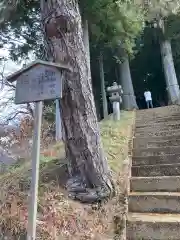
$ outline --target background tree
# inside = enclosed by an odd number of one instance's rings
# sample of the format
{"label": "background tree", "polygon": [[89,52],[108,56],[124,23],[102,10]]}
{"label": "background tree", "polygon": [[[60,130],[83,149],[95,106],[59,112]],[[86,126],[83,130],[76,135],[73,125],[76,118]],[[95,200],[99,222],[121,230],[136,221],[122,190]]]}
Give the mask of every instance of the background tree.
{"label": "background tree", "polygon": [[129,57],[135,56],[134,55],[136,51],[136,46],[135,42],[136,38],[140,35],[144,27],[144,14],[143,9],[138,7],[134,2],[135,1],[128,1],[124,3],[124,5],[120,7],[121,9],[122,15],[124,14],[123,22],[122,27],[123,25],[123,30],[121,34],[122,34],[126,37],[122,43],[119,46],[118,56],[121,61],[121,64],[119,65],[121,82],[124,91],[123,98],[123,104],[125,109],[132,109],[137,108],[136,98],[134,94],[133,82],[131,77],[131,73],[129,63]]}
{"label": "background tree", "polygon": [[169,98],[169,102],[173,104],[179,102],[180,102],[180,96],[179,87],[175,70],[172,52],[171,45],[171,36],[168,36],[166,32],[167,31],[165,22],[168,21],[168,16],[172,14],[178,14],[180,5],[178,0],[157,0],[152,0],[150,1],[143,1],[141,2],[143,6],[146,11],[146,17],[149,22],[151,22],[152,25],[156,30],[159,41],[161,51],[162,63],[164,71],[167,89]]}
{"label": "background tree", "polygon": [[[128,55],[133,55],[134,51],[135,44],[135,40],[142,30],[144,25],[144,14],[141,8],[137,8],[133,1],[116,1],[116,5],[114,2],[115,1],[107,0],[105,1],[96,1],[96,5],[94,2],[84,3],[84,8],[87,13],[86,13],[90,20],[91,24],[91,31],[94,38],[94,44],[96,44],[97,48],[101,49],[101,57],[106,48],[110,48],[112,51],[114,56],[118,59],[118,63],[122,62],[120,69],[121,74],[119,77],[123,86],[124,92],[123,100],[124,104],[124,107],[128,109],[137,108],[130,71],[129,66]],[[106,109],[107,104],[104,100],[104,108],[106,113]],[[106,99],[105,95],[105,91],[103,91],[103,99]],[[101,71],[102,73],[102,61],[100,61]],[[102,86],[105,86],[104,82],[102,81]],[[98,14],[95,16],[93,15]]]}
{"label": "background tree", "polygon": [[136,45],[138,49],[138,52],[135,57],[130,63],[132,76],[134,80],[133,85],[134,83],[135,94],[137,98],[137,102],[139,109],[146,108],[143,93],[147,87],[152,93],[152,95],[155,108],[168,103],[166,85],[162,66],[161,59],[161,55],[160,50],[159,43],[156,39],[154,29],[150,26],[146,26],[143,33],[140,38],[137,39]]}

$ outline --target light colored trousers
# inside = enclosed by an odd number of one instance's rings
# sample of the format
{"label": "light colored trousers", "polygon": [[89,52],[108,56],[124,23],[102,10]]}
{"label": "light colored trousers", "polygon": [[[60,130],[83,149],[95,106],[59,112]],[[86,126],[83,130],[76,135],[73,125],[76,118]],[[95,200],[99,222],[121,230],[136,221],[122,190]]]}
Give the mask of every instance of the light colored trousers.
{"label": "light colored trousers", "polygon": [[150,107],[153,108],[153,105],[152,100],[148,100],[150,101],[146,101],[147,105],[148,110]]}

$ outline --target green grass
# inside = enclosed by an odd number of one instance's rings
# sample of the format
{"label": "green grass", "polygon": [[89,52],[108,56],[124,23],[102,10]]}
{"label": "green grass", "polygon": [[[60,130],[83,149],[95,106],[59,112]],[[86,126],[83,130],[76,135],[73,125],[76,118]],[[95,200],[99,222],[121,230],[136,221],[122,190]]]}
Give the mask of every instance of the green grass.
{"label": "green grass", "polygon": [[134,116],[132,112],[122,112],[121,116],[121,120],[117,122],[111,121],[113,120],[103,121],[100,123],[102,140],[105,151],[107,155],[109,165],[114,172],[119,172],[121,168],[123,160],[127,157],[128,149],[128,142],[131,129],[132,121],[132,120]]}

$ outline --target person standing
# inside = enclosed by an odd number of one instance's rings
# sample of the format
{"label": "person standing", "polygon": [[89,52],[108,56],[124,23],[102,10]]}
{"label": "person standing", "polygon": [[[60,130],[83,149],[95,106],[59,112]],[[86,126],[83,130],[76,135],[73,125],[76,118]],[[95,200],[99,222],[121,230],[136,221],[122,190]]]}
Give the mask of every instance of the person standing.
{"label": "person standing", "polygon": [[151,92],[147,89],[144,93],[145,100],[147,105],[148,110],[150,107],[153,108],[153,106]]}

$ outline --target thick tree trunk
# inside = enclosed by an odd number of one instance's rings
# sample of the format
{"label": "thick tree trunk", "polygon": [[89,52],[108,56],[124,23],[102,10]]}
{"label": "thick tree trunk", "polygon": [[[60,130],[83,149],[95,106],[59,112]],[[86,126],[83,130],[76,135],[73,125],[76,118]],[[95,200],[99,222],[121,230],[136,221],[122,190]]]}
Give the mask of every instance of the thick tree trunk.
{"label": "thick tree trunk", "polygon": [[136,98],[135,98],[133,86],[132,81],[130,70],[128,57],[125,57],[120,65],[120,75],[123,92],[123,97],[122,95],[123,100],[122,104],[123,104],[124,109],[128,110],[137,109],[138,107],[137,108]]}
{"label": "thick tree trunk", "polygon": [[107,160],[102,149],[100,137],[100,132],[97,120],[90,75],[88,69],[88,63],[83,42],[83,36],[81,19],[78,6],[77,1],[61,0],[41,0],[41,8],[44,33],[47,47],[49,54],[54,62],[62,62],[66,64],[69,64],[72,70],[71,72],[65,71],[62,72],[64,82],[63,85],[63,97],[61,100],[61,111],[62,119],[65,135],[65,141],[66,155],[68,160],[71,179],[68,181],[67,186],[71,196],[84,202],[88,202],[97,201],[110,196],[113,188],[110,173],[107,162]]}
{"label": "thick tree trunk", "polygon": [[83,21],[83,41],[85,49],[86,54],[87,56],[87,60],[90,73],[91,74],[90,58],[90,52],[89,39],[89,35],[88,22],[85,18]]}
{"label": "thick tree trunk", "polygon": [[100,74],[101,90],[102,97],[103,107],[103,117],[106,119],[108,116],[108,107],[107,100],[106,91],[104,77],[104,71],[103,60],[103,56],[102,52],[100,52],[99,61]]}
{"label": "thick tree trunk", "polygon": [[163,68],[165,76],[166,83],[168,94],[170,104],[180,103],[180,94],[179,87],[176,75],[172,53],[171,44],[169,40],[162,40],[164,41],[160,41],[160,45],[161,53]]}

